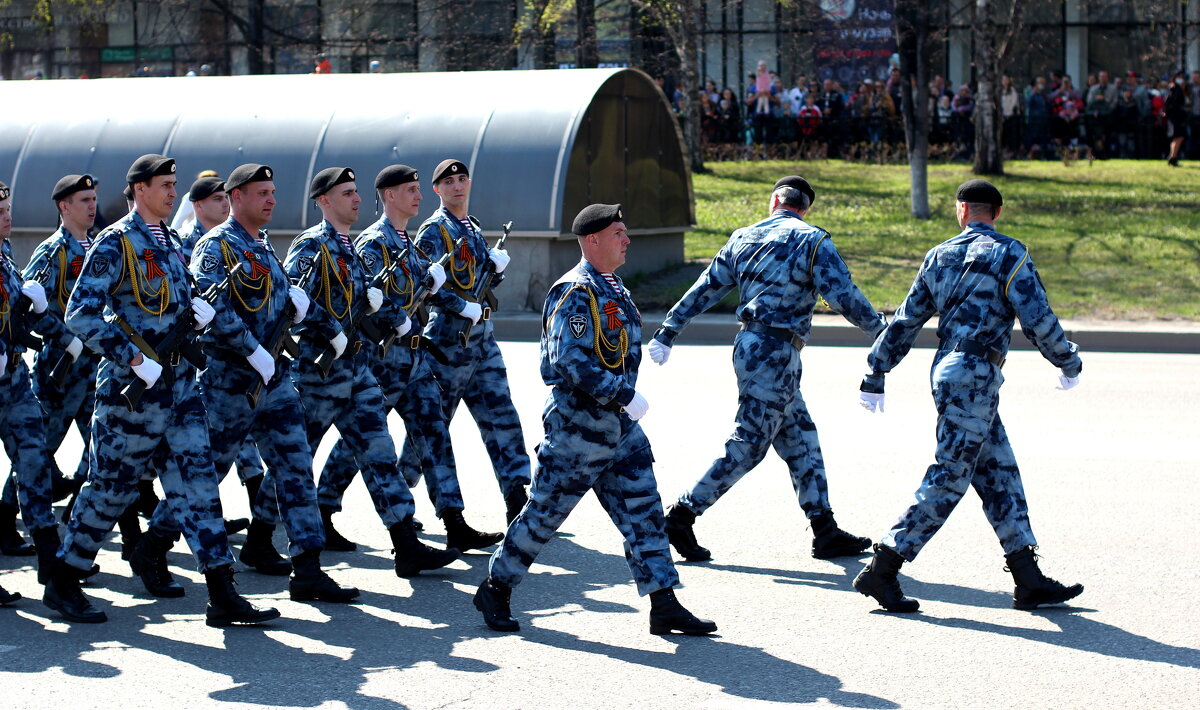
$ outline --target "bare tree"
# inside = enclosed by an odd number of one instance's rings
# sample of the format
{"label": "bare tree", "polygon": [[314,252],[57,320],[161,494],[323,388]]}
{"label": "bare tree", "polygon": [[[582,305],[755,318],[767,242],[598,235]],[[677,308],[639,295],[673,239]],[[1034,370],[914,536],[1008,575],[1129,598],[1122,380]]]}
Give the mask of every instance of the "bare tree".
{"label": "bare tree", "polygon": [[704,0],[631,0],[631,2],[659,24],[671,42],[679,65],[678,85],[683,86],[681,108],[684,118],[683,124],[684,140],[692,172],[705,172],[702,149],[700,108],[695,89],[699,84],[700,57],[698,40]]}
{"label": "bare tree", "polygon": [[895,0],[895,16],[901,71],[904,82],[901,92],[901,107],[904,123],[911,183],[910,208],[912,216],[919,219],[929,219],[928,165],[930,121],[928,92],[930,55],[930,18],[927,4],[921,0]]}
{"label": "bare tree", "polygon": [[999,86],[998,75],[1001,67],[1006,64],[1014,45],[1013,41],[1022,25],[1025,0],[1010,0],[1009,11],[1003,31],[999,33],[993,14],[995,5],[989,0],[975,0],[973,25],[974,63],[977,83],[974,114],[975,146],[973,173],[980,175],[1003,175],[1002,122],[998,114],[999,100]]}

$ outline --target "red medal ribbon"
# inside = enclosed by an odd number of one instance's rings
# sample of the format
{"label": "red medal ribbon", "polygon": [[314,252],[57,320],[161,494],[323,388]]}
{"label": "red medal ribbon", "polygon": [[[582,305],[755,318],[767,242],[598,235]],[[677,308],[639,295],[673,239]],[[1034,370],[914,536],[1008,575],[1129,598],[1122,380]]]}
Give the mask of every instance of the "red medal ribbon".
{"label": "red medal ribbon", "polygon": [[462,264],[472,263],[474,260],[473,255],[469,248],[469,246],[465,240],[460,247],[457,261]]}
{"label": "red medal ribbon", "polygon": [[343,257],[339,256],[336,260],[339,272],[340,280],[344,283],[349,279],[349,271],[346,263]]}
{"label": "red medal ribbon", "polygon": [[146,263],[146,277],[149,279],[164,277],[165,273],[161,267],[157,264],[154,253],[151,249],[148,248],[143,250],[143,258]]}
{"label": "red medal ribbon", "polygon": [[6,275],[0,274],[0,303],[7,303],[9,299],[9,294],[6,285],[8,279]]}
{"label": "red medal ribbon", "polygon": [[79,276],[82,270],[82,266],[85,258],[81,256],[77,256],[72,259],[70,265],[72,276]]}
{"label": "red medal ribbon", "polygon": [[411,272],[409,267],[406,262],[401,262],[400,267],[404,273],[407,277],[411,277]]}
{"label": "red medal ribbon", "polygon": [[621,309],[614,301],[610,300],[603,305],[603,312],[608,316],[607,323],[608,330],[616,330],[621,326],[621,322],[617,315]]}
{"label": "red medal ribbon", "polygon": [[270,274],[270,269],[256,261],[256,254],[249,250],[244,250],[243,254],[250,263],[251,267],[250,279],[257,279],[262,276]]}

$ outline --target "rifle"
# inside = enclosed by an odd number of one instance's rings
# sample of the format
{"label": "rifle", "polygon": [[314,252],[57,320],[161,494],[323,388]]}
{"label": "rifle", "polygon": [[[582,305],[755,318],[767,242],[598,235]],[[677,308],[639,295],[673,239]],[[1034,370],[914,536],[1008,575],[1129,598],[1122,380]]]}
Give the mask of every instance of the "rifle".
{"label": "rifle", "polygon": [[[352,311],[349,324],[344,330],[348,339],[360,331],[367,339],[377,342],[383,339],[383,335],[375,325],[367,319],[369,304],[366,298],[366,290],[364,290],[364,297]],[[393,277],[394,273],[404,262],[398,259],[393,261],[385,268],[376,273],[369,282],[367,288],[379,288]],[[327,377],[337,354],[332,345],[328,345],[315,359],[314,363],[318,368],[323,377]],[[349,340],[346,348],[350,347]],[[405,252],[404,259],[408,258]]]}
{"label": "rifle", "polygon": [[[40,350],[43,345],[43,340],[32,332],[33,328],[29,324],[32,307],[32,301],[22,293],[19,293],[10,321],[12,329],[13,342],[35,351]],[[49,275],[51,262],[48,258],[40,270],[33,275],[31,280],[41,283]]]}
{"label": "rifle", "polygon": [[[192,313],[189,305],[188,313],[181,316],[163,338],[156,350],[123,319],[118,316],[113,320],[129,337],[145,356],[165,366],[169,366],[170,360],[180,355],[199,370],[207,367],[207,359],[202,349],[193,339],[195,328],[195,321],[186,316]],[[234,274],[241,270],[245,261],[238,261],[235,265],[227,269],[224,279],[200,293],[200,297],[209,303],[214,303],[223,291],[227,289]],[[130,411],[135,411],[147,388],[146,383],[136,376],[120,393],[125,399]],[[192,294],[200,289],[191,273],[185,269]]]}
{"label": "rifle", "polygon": [[[495,264],[489,259],[481,268],[482,273],[468,294],[471,300],[483,306],[480,321],[490,320],[492,312],[497,309],[498,304],[493,291],[499,280],[495,268]],[[465,348],[469,340],[471,332],[475,324],[469,319],[464,318],[465,322],[459,332],[460,343]],[[503,224],[503,234],[495,244],[494,249],[502,249],[510,233],[512,221]]]}
{"label": "rifle", "polygon": [[[292,337],[290,333],[296,313],[296,309],[289,295],[284,310],[269,336],[264,349],[269,353],[276,362],[284,352],[293,359],[299,359],[301,352],[296,342]],[[255,409],[265,384],[260,376],[256,376],[253,385],[246,395],[251,408]],[[307,271],[301,275],[295,285],[306,292],[311,284],[311,280],[316,271],[316,262],[314,261]]]}
{"label": "rifle", "polygon": [[[431,292],[433,285],[433,278],[427,273],[414,294],[410,306],[405,312],[413,322],[413,328],[417,327],[416,317]],[[377,344],[380,349],[381,356],[386,354],[395,341],[399,337],[394,329],[390,329]],[[448,268],[450,260],[461,245],[467,240],[464,236],[453,250],[446,252],[436,263],[444,269]],[[446,363],[446,357],[429,339],[422,336],[418,336],[438,361]],[[408,250],[404,250],[406,255]]]}

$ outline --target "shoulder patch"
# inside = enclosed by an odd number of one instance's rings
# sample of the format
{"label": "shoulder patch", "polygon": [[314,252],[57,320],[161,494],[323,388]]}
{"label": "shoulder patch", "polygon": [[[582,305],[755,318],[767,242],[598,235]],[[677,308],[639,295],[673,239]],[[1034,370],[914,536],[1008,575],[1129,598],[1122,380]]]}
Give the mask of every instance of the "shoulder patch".
{"label": "shoulder patch", "polygon": [[301,272],[307,272],[313,267],[313,257],[307,254],[302,254],[297,259],[297,264]]}
{"label": "shoulder patch", "polygon": [[94,277],[102,277],[108,275],[112,267],[112,262],[108,256],[100,253],[95,253],[90,260],[89,273]]}
{"label": "shoulder patch", "polygon": [[200,270],[203,272],[213,272],[221,270],[221,264],[216,254],[205,253],[201,259],[200,266]]}
{"label": "shoulder patch", "polygon": [[359,254],[362,261],[368,268],[373,267],[376,262],[376,256],[369,250],[365,250]]}
{"label": "shoulder patch", "polygon": [[571,314],[568,319],[568,325],[572,335],[576,338],[582,338],[586,332],[587,328],[587,318],[582,314]]}

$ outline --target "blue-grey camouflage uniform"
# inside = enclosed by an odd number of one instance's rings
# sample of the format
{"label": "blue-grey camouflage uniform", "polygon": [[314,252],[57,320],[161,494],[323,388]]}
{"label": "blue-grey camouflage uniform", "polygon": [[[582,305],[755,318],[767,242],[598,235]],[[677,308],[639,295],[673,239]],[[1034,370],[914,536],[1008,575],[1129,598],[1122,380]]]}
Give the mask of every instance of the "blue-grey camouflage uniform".
{"label": "blue-grey camouflage uniform", "polygon": [[725,453],[678,501],[697,515],[706,511],[744,475],[762,461],[771,446],[787,464],[799,503],[809,519],[830,510],[827,482],[817,431],[800,391],[801,356],[791,339],[806,340],[810,332],[813,311],[819,296],[873,339],[885,324],[856,285],[826,230],[810,225],[790,210],[780,209],[764,220],[735,232],[691,288],[670,311],[655,338],[669,346],[689,322],[737,287],[740,299],[736,314],[743,324],[758,323],[778,330],[778,335],[741,330],[736,336],[732,356],[740,394],[735,431],[726,443]]}
{"label": "blue-grey camouflage uniform", "polygon": [[668,547],[664,514],[653,471],[653,453],[641,426],[620,409],[632,400],[640,361],[641,316],[624,286],[615,291],[588,261],[584,260],[551,288],[543,312],[543,334],[541,340],[541,372],[544,382],[552,387],[543,414],[545,437],[537,448],[537,467],[528,503],[515,518],[489,563],[489,578],[511,587],[519,583],[540,551],[582,497],[591,489],[624,537],[624,551],[640,596],[678,585],[679,579]]}
{"label": "blue-grey camouflage uniform", "polygon": [[[139,214],[132,211],[99,234],[84,262],[66,309],[66,325],[89,347],[103,354],[98,370],[89,477],[74,506],[59,555],[75,568],[88,569],[120,514],[137,498],[137,482],[145,471],[156,473],[167,496],[163,504],[181,511],[182,532],[202,571],[232,564],[222,513],[209,441],[208,420],[192,365],[185,360],[163,362],[162,378],[146,391],[137,410],[130,413],[119,391],[137,377],[128,364],[140,351],[113,319],[121,318],[154,348],[180,318],[192,320],[190,301],[193,295],[182,255],[173,247],[161,246]],[[216,313],[216,319],[229,318],[229,314]],[[164,223],[160,225],[167,234],[173,233]]]}
{"label": "blue-grey camouflage uniform", "polygon": [[[416,244],[434,262],[457,244],[464,234],[469,237],[465,250],[457,252],[448,264],[446,285],[430,299],[430,318],[424,333],[446,354],[449,365],[430,358],[429,366],[441,388],[445,421],[452,421],[459,402],[463,402],[478,426],[502,493],[507,497],[520,491],[530,482],[529,463],[519,418],[512,402],[504,361],[495,339],[491,321],[482,321],[475,326],[465,348],[459,341],[459,330],[467,321],[458,314],[465,304],[463,295],[477,277],[479,268],[489,260],[489,250],[477,221],[472,217],[470,230],[443,207],[421,225]],[[420,456],[407,442],[402,457],[406,470],[417,465]]]}
{"label": "blue-grey camouflage uniform", "polygon": [[961,234],[928,251],[907,298],[867,359],[873,372],[889,372],[907,354],[923,324],[934,315],[940,315],[938,333],[941,343],[931,370],[932,393],[938,413],[936,463],[929,467],[910,507],[881,542],[910,562],[941,526],[969,487],[975,488],[1006,555],[1035,544],[1018,466],[997,410],[999,389],[1004,380],[999,366],[983,355],[955,350],[955,345],[965,340],[985,347],[1001,362],[1008,350],[1015,317],[1020,319],[1024,333],[1046,358],[1069,376],[1076,376],[1082,368],[1076,345],[1068,341],[1047,300],[1045,291],[1025,245],[984,223],[971,223]]}
{"label": "blue-grey camouflage uniform", "polygon": [[[464,505],[454,463],[447,424],[442,411],[442,394],[429,368],[429,356],[419,345],[419,332],[415,322],[410,333],[398,338],[382,357],[375,343],[364,344],[364,351],[382,391],[387,410],[395,409],[404,423],[408,441],[419,456],[421,468],[411,467],[405,473],[417,474],[407,480],[410,487],[416,486],[416,476],[424,472],[430,497],[439,515],[447,508],[463,509]],[[407,250],[408,256],[405,263],[383,287],[384,296],[406,312],[412,309],[414,294],[425,277],[430,264],[394,226],[386,215],[362,231],[355,243],[355,248],[368,272],[376,274],[388,267],[393,260]],[[358,469],[349,445],[339,439],[332,449],[322,471],[318,488],[319,504],[341,511],[342,497]],[[412,348],[413,338],[417,338],[418,348]]]}
{"label": "blue-grey camouflage uniform", "polygon": [[[295,375],[305,415],[308,440],[312,450],[316,450],[330,426],[336,426],[343,440],[350,448],[359,466],[377,512],[386,526],[390,527],[411,517],[414,512],[414,502],[408,485],[399,470],[396,448],[388,432],[383,394],[371,371],[366,355],[355,343],[360,334],[348,333],[349,343],[343,355],[332,363],[328,377],[323,377],[314,361],[336,335],[348,328],[353,306],[360,301],[366,302],[369,277],[353,248],[344,246],[332,225],[324,220],[296,237],[283,263],[290,279],[296,283],[313,268],[317,272],[307,292],[313,303],[305,320],[296,326],[302,354]],[[382,327],[394,327],[403,321],[393,304],[386,299],[377,315]]]}
{"label": "blue-grey camouflage uniform", "polygon": [[[28,530],[57,526],[52,511],[52,486],[50,457],[46,449],[43,413],[32,391],[30,373],[23,357],[25,347],[14,340],[14,330],[18,325],[12,315],[22,297],[21,288],[25,279],[12,259],[10,242],[6,237],[0,245],[0,340],[0,353],[7,356],[6,368],[0,372],[0,438],[14,470],[5,492],[14,495]],[[29,311],[27,323],[49,343],[60,349],[65,348],[71,337],[61,321],[48,310],[39,315]],[[15,490],[8,490],[15,480]]]}
{"label": "blue-grey camouflage uniform", "polygon": [[[223,476],[248,443],[256,453],[262,450],[271,475],[260,489],[253,508],[256,520],[275,520],[275,499],[290,540],[290,556],[324,547],[324,531],[316,503],[312,456],[299,395],[291,376],[292,362],[283,356],[276,361],[276,373],[262,389],[256,409],[251,407],[245,395],[262,379],[245,358],[261,345],[265,348],[270,335],[289,302],[289,282],[282,264],[271,248],[265,231],[252,238],[232,216],[198,241],[190,265],[201,290],[223,280],[229,268],[241,261],[243,265],[228,289],[212,304],[216,310],[234,313],[236,320],[217,321],[204,335],[209,366],[198,375],[210,424],[210,436],[216,470]],[[174,532],[171,519],[161,520],[157,510],[153,527]]]}

